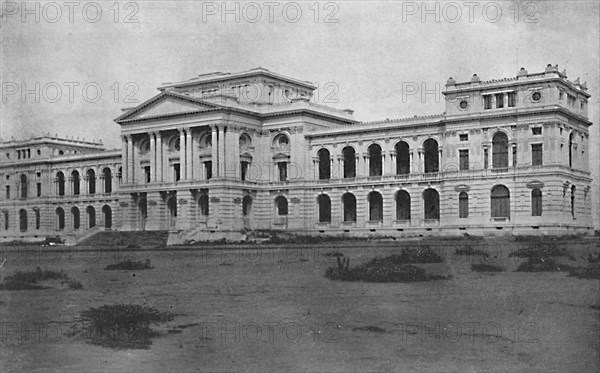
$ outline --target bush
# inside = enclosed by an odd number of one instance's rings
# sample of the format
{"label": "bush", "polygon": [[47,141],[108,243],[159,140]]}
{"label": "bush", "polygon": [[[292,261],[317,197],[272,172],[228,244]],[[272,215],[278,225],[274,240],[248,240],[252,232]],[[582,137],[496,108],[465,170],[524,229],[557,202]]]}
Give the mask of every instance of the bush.
{"label": "bush", "polygon": [[571,269],[569,276],[573,276],[582,279],[600,279],[600,263],[593,263],[584,268]]}
{"label": "bush", "polygon": [[322,255],[326,257],[343,257],[344,255],[345,254],[336,251],[334,252],[327,252],[323,254]]}
{"label": "bush", "polygon": [[407,248],[403,249],[400,255],[393,255],[388,258],[398,264],[403,263],[403,264],[414,263],[440,263],[444,261],[442,256],[433,251],[429,246],[424,246],[420,247],[412,248]]}
{"label": "bush", "polygon": [[458,255],[478,256],[489,257],[489,254],[481,250],[477,249],[475,249],[471,246],[467,246],[465,247],[460,249],[456,249],[455,254]]}
{"label": "bush", "polygon": [[126,260],[115,264],[109,264],[103,269],[108,270],[140,270],[153,269],[150,260],[148,259],[144,262],[139,261],[135,261],[131,259]]}
{"label": "bush", "polygon": [[556,244],[550,243],[537,242],[525,248],[521,248],[517,250],[513,251],[509,253],[509,257],[534,258],[539,258],[556,257],[567,256],[566,249],[559,249]]}
{"label": "bush", "polygon": [[151,337],[156,336],[158,334],[150,328],[151,323],[156,325],[170,321],[174,319],[174,315],[166,312],[161,312],[153,307],[128,304],[118,304],[114,305],[105,305],[98,308],[91,308],[81,312],[82,327],[81,330],[77,330],[72,334],[82,333],[87,342],[101,346],[122,349],[147,349],[151,344]]}
{"label": "bush", "polygon": [[344,258],[343,260],[338,257],[338,267],[328,267],[324,276],[332,280],[351,281],[378,282],[405,282],[424,281],[444,278],[428,275],[424,269],[412,265],[399,263],[400,255],[393,255],[385,258],[377,257],[366,263],[351,269],[349,267],[349,258]]}
{"label": "bush", "polygon": [[553,259],[548,258],[534,257],[530,257],[527,261],[523,263],[517,268],[516,272],[546,272],[563,271],[571,268],[567,266],[561,266],[557,265]]}
{"label": "bush", "polygon": [[69,278],[63,270],[59,271],[55,271],[46,269],[42,269],[38,266],[35,271],[18,271],[12,275],[5,277],[3,284],[0,284],[0,290],[33,290],[44,289],[44,286],[37,285],[38,281],[51,280],[69,280]]}
{"label": "bush", "polygon": [[79,290],[83,288],[83,286],[81,282],[74,280],[70,280],[68,283],[69,288],[72,289]]}
{"label": "bush", "polygon": [[490,264],[480,263],[475,263],[471,265],[471,269],[474,271],[479,272],[500,272],[505,270],[502,267]]}

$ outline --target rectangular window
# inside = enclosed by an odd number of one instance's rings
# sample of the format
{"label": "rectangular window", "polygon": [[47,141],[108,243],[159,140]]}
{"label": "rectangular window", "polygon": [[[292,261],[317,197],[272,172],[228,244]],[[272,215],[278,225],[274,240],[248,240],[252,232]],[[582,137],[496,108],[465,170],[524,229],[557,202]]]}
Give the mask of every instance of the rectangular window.
{"label": "rectangular window", "polygon": [[41,183],[37,183],[36,186],[36,193],[37,197],[41,197],[42,191],[42,185]]}
{"label": "rectangular window", "polygon": [[543,161],[542,144],[533,144],[531,145],[532,149],[532,164],[533,166],[542,165]]}
{"label": "rectangular window", "polygon": [[487,148],[485,149],[484,150],[484,169],[488,169],[489,165],[489,159],[488,161],[489,156],[488,153],[489,153]]}
{"label": "rectangular window", "polygon": [[516,92],[509,92],[508,95],[508,107],[515,107],[516,105]]}
{"label": "rectangular window", "polygon": [[542,133],[542,127],[533,127],[532,130],[532,134],[535,135],[541,135]]}
{"label": "rectangular window", "polygon": [[484,97],[483,95],[484,101],[484,109],[491,109],[492,107],[492,96],[490,95],[485,95]]}
{"label": "rectangular window", "polygon": [[512,147],[513,164],[513,167],[516,167],[517,165],[517,149],[516,145]]}
{"label": "rectangular window", "polygon": [[212,177],[212,161],[206,161],[204,162],[205,172],[205,178],[206,180],[210,180]]}
{"label": "rectangular window", "polygon": [[459,160],[460,170],[468,170],[469,168],[469,150],[459,150]]}
{"label": "rectangular window", "polygon": [[244,181],[246,180],[247,176],[248,169],[249,165],[249,162],[245,161],[241,161],[241,180]]}
{"label": "rectangular window", "polygon": [[150,166],[146,166],[144,167],[145,181],[146,183],[150,183],[151,181],[151,170]]}
{"label": "rectangular window", "polygon": [[10,199],[10,186],[7,185],[6,188],[6,199]]}
{"label": "rectangular window", "polygon": [[495,95],[496,101],[496,108],[503,108],[504,106],[504,94],[500,93]]}
{"label": "rectangular window", "polygon": [[177,163],[173,165],[174,176],[174,180],[175,182],[179,181],[181,177],[180,169],[180,165],[181,164]]}
{"label": "rectangular window", "polygon": [[279,175],[279,181],[287,181],[287,162],[278,162],[277,165],[278,165]]}
{"label": "rectangular window", "polygon": [[460,134],[459,136],[459,140],[462,141],[468,141],[468,134]]}

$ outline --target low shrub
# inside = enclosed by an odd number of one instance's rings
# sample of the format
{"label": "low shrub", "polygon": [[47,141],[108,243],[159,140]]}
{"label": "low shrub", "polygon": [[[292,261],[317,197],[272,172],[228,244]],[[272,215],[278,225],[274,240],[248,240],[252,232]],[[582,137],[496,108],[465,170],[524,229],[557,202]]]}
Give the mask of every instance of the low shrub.
{"label": "low shrub", "polygon": [[600,263],[590,263],[587,267],[583,268],[575,268],[570,270],[569,276],[577,277],[583,279],[600,279]]}
{"label": "low shrub", "polygon": [[115,305],[106,305],[96,308],[91,308],[80,313],[82,323],[81,329],[73,331],[73,334],[82,334],[86,341],[92,344],[119,349],[147,349],[151,344],[151,338],[159,334],[150,328],[151,324],[156,325],[170,321],[174,319],[174,315],[167,312],[161,312],[153,307],[129,304],[117,304]]}
{"label": "low shrub", "polygon": [[150,260],[148,259],[144,262],[139,261],[135,261],[131,259],[126,260],[115,264],[109,264],[103,269],[108,270],[140,270],[153,269]]}
{"label": "low shrub", "polygon": [[509,257],[532,258],[537,258],[558,257],[567,256],[566,248],[560,249],[556,244],[539,242],[523,248],[513,251],[509,253]]}
{"label": "low shrub", "polygon": [[554,260],[549,258],[535,257],[530,257],[527,261],[520,264],[516,271],[519,272],[546,272],[563,271],[571,269],[567,266],[559,266]]}
{"label": "low shrub", "polygon": [[35,290],[44,289],[45,287],[36,284],[40,281],[49,280],[69,280],[68,275],[63,270],[57,271],[45,269],[41,269],[38,265],[34,271],[18,271],[12,275],[5,277],[3,282],[0,286],[0,290]]}
{"label": "low shrub", "polygon": [[402,264],[399,260],[400,255],[393,255],[385,258],[377,257],[368,262],[351,269],[349,267],[349,258],[342,259],[338,256],[338,267],[329,267],[324,276],[332,280],[351,281],[377,282],[381,283],[388,282],[407,282],[424,281],[436,279],[441,279],[444,277],[428,275],[424,269],[408,264]]}
{"label": "low shrub", "polygon": [[478,256],[489,257],[489,254],[481,250],[473,248],[472,246],[466,246],[466,247],[458,249],[456,249],[455,254],[457,255]]}
{"label": "low shrub", "polygon": [[345,254],[336,251],[334,252],[327,252],[323,254],[322,255],[326,257],[343,257],[344,255]]}
{"label": "low shrub", "polygon": [[395,255],[389,256],[390,260],[394,260],[397,264],[401,263],[405,264],[416,263],[440,263],[444,261],[443,257],[438,254],[432,250],[429,246],[423,246],[421,247],[417,247],[407,248],[403,249],[400,255]]}
{"label": "low shrub", "polygon": [[68,285],[70,289],[79,290],[83,288],[82,282],[74,280],[70,280],[68,283]]}
{"label": "low shrub", "polygon": [[495,265],[483,263],[474,263],[470,266],[472,270],[478,272],[499,272],[504,271],[504,268]]}

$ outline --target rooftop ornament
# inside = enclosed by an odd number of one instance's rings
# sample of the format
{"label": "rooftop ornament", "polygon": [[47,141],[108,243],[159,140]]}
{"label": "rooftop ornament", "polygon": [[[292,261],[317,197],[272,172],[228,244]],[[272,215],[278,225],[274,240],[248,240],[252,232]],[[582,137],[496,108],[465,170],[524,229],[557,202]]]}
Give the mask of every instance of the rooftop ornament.
{"label": "rooftop ornament", "polygon": [[447,80],[446,85],[448,86],[455,85],[456,81],[451,77]]}
{"label": "rooftop ornament", "polygon": [[477,74],[473,74],[472,79],[471,77],[471,82],[480,82],[480,79]]}

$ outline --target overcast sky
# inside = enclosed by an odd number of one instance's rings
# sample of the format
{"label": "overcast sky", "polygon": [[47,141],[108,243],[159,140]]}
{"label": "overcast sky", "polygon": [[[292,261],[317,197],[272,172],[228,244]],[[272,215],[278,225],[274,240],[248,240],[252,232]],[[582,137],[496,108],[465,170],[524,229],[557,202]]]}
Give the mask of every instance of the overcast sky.
{"label": "overcast sky", "polygon": [[[598,179],[600,31],[599,1],[470,2],[426,2],[428,13],[424,13],[423,2],[378,1],[284,2],[227,3],[228,14],[220,2],[184,1],[77,2],[69,7],[63,3],[27,2],[25,11],[20,0],[14,3],[2,0],[1,42],[2,94],[0,136],[4,139],[21,138],[46,132],[89,139],[102,139],[108,147],[120,147],[118,125],[113,122],[123,107],[136,106],[126,98],[143,102],[157,93],[156,87],[165,82],[182,80],[213,71],[233,72],[261,66],[282,74],[319,84],[319,103],[355,110],[356,119],[368,121],[444,112],[442,94],[417,95],[403,94],[403,85],[441,91],[449,76],[458,81],[468,80],[476,72],[482,80],[514,77],[521,66],[532,72],[540,72],[549,63],[566,70],[570,80],[586,81],[592,96],[589,111],[595,148],[590,155]],[[21,95],[23,89],[35,90],[39,82],[39,103],[33,94]]]}

